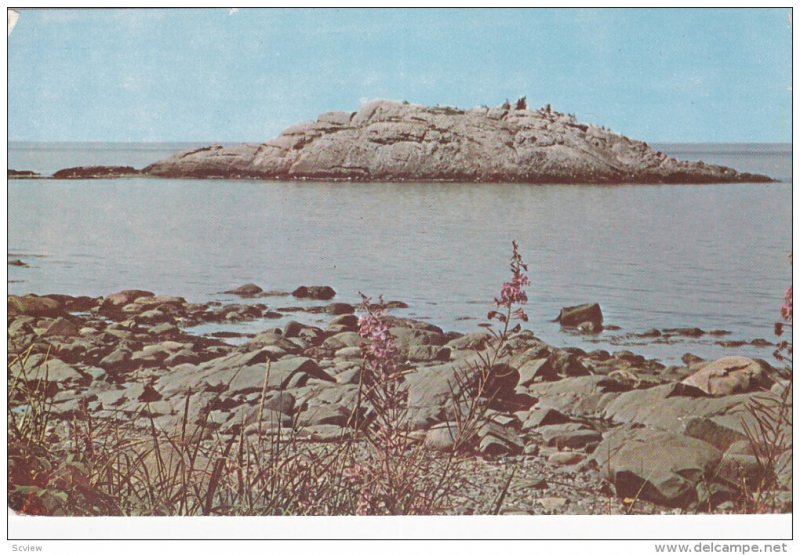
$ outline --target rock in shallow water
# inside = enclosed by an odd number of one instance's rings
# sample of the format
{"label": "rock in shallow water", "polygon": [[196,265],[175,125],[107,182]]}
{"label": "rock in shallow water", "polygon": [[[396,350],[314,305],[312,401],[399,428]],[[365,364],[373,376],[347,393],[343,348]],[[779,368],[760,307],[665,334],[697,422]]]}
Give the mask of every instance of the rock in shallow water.
{"label": "rock in shallow water", "polygon": [[257,285],[252,283],[248,283],[232,290],[224,291],[225,294],[230,294],[245,297],[250,297],[258,295],[262,293],[263,289]]}
{"label": "rock in shallow water", "polygon": [[329,286],[300,286],[292,292],[292,295],[298,298],[306,298],[318,300],[331,300],[336,294],[335,290]]}
{"label": "rock in shallow water", "polygon": [[583,324],[591,324],[591,329],[588,331],[598,331],[602,328],[603,320],[602,312],[599,304],[594,303],[592,304],[585,304],[562,308],[559,315],[556,319],[563,327],[574,328],[578,328]]}

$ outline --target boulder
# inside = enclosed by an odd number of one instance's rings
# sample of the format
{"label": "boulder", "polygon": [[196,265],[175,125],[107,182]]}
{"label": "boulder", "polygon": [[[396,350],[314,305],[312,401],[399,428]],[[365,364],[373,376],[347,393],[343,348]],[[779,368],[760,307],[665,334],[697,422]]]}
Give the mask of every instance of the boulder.
{"label": "boulder", "polygon": [[586,456],[578,452],[570,451],[565,451],[553,453],[547,459],[549,463],[558,466],[570,466],[575,465],[583,461]]}
{"label": "boulder", "polygon": [[125,347],[118,347],[99,361],[99,366],[109,371],[115,372],[129,370],[136,366],[135,364],[131,363],[132,351]]}
{"label": "boulder", "polygon": [[322,348],[337,351],[340,349],[347,347],[360,347],[364,341],[357,332],[342,332],[327,338],[322,344]]}
{"label": "boulder", "polygon": [[424,440],[424,445],[429,448],[434,450],[447,452],[452,450],[458,437],[458,424],[455,422],[443,422],[433,426],[426,432]]}
{"label": "boulder", "polygon": [[602,328],[603,318],[602,312],[599,304],[594,303],[592,304],[585,304],[562,308],[559,315],[555,321],[560,323],[562,327],[577,328],[584,323],[591,323],[593,327],[594,332]]}
{"label": "boulder", "polygon": [[299,346],[291,341],[290,338],[283,337],[281,330],[278,329],[261,333],[252,338],[245,344],[241,346],[241,350],[249,352],[270,348],[276,356],[273,358],[278,358],[284,354],[299,354],[302,350]]}
{"label": "boulder", "polygon": [[322,405],[333,405],[345,408],[348,412],[352,412],[355,408],[358,402],[364,403],[363,399],[359,397],[359,386],[356,384],[336,384],[324,382],[305,386],[295,392],[297,398],[296,405],[308,407]]}
{"label": "boulder", "polygon": [[710,418],[741,411],[749,399],[749,395],[743,394],[718,398],[699,396],[675,395],[676,386],[681,385],[672,383],[653,387],[647,389],[635,390],[620,393],[604,406],[600,416],[612,422],[647,426],[651,428],[685,434],[687,429],[708,440],[715,429],[697,422],[688,422],[692,418]]}
{"label": "boulder", "polygon": [[296,400],[294,396],[290,392],[282,391],[273,391],[265,393],[263,404],[264,407],[273,411],[288,415],[292,415],[294,411]]}
{"label": "boulder", "polygon": [[46,380],[54,383],[59,382],[82,381],[85,377],[77,368],[57,358],[49,358],[42,354],[33,354],[24,363],[17,358],[12,363],[8,365],[8,372],[9,376],[17,377],[22,375],[24,369],[24,375],[25,379],[35,381],[42,381]]}
{"label": "boulder", "polygon": [[41,336],[46,337],[80,337],[80,332],[76,325],[71,321],[63,317],[57,317]]}
{"label": "boulder", "polygon": [[716,476],[726,481],[736,487],[741,487],[743,483],[752,491],[758,490],[760,482],[765,478],[764,471],[757,458],[753,454],[748,441],[741,441],[733,444],[725,451],[721,460],[716,470]]}
{"label": "boulder", "polygon": [[496,422],[490,421],[487,422],[477,430],[477,437],[479,441],[478,449],[480,453],[490,456],[509,455],[516,455],[522,453],[524,448],[524,444],[518,436],[514,429],[510,427],[501,425]]}
{"label": "boulder", "polygon": [[525,387],[530,385],[537,381],[554,379],[558,376],[547,358],[540,358],[531,360],[525,363],[518,369],[520,376],[520,380],[519,385]]}
{"label": "boulder", "polygon": [[249,283],[231,290],[224,291],[225,294],[230,294],[239,296],[244,297],[253,297],[259,295],[263,293],[263,289],[257,285],[252,283]]}
{"label": "boulder", "polygon": [[401,353],[408,354],[411,349],[418,346],[441,346],[446,342],[444,335],[440,332],[433,331],[417,328],[396,326],[388,328],[390,333],[394,339],[395,344]]}
{"label": "boulder", "polygon": [[331,329],[335,327],[341,331],[357,331],[359,318],[353,314],[342,314],[331,319],[328,325],[328,329]]}
{"label": "boulder", "polygon": [[[409,408],[412,413],[419,412],[414,417],[417,424],[432,418],[436,422],[445,414],[456,410],[456,406],[468,402],[472,389],[479,378],[479,371],[475,365],[475,361],[465,360],[435,366],[418,368],[405,376],[404,388],[408,391],[408,400]],[[496,365],[490,372],[483,391],[483,397],[492,399],[494,404],[501,406],[505,403],[513,402],[516,396],[515,389],[519,379],[519,374],[514,368],[504,365]]]}
{"label": "boulder", "polygon": [[142,297],[151,297],[156,296],[152,292],[140,290],[124,290],[105,297],[101,300],[98,307],[98,311],[102,314],[113,318],[118,317],[122,314],[122,308]]}
{"label": "boulder", "polygon": [[329,286],[300,286],[292,292],[292,295],[298,298],[307,298],[317,300],[331,300],[336,294],[335,290]]}
{"label": "boulder", "polygon": [[319,367],[315,361],[306,357],[292,357],[282,359],[276,362],[271,363],[269,376],[268,387],[278,389],[285,389],[289,387],[298,387],[304,385],[311,377],[330,382],[335,382],[335,379]]}
{"label": "boulder", "polygon": [[571,416],[590,417],[597,417],[603,415],[603,410],[619,393],[607,390],[604,385],[606,381],[605,376],[581,376],[550,382],[535,383],[528,388],[528,392],[539,400],[537,407],[541,409],[554,409],[563,414]]}
{"label": "boulder", "polygon": [[143,311],[136,315],[133,319],[138,324],[147,325],[151,325],[164,323],[175,324],[175,318],[170,314],[157,309],[152,309]]}
{"label": "boulder", "polygon": [[361,380],[361,372],[362,370],[360,366],[355,366],[347,369],[336,375],[336,379],[337,383],[342,384],[359,384]]}
{"label": "boulder", "polygon": [[339,359],[350,360],[354,360],[361,359],[363,354],[360,347],[354,346],[356,347],[345,347],[340,349],[335,352],[335,358]]}
{"label": "boulder", "polygon": [[689,415],[682,420],[684,432],[687,436],[693,437],[704,441],[713,445],[718,449],[722,451],[726,450],[732,445],[747,440],[746,435],[711,418]]}
{"label": "boulder", "polygon": [[706,334],[704,330],[695,327],[693,328],[668,328],[661,330],[662,334],[668,336],[678,336],[695,338],[700,337]]}
{"label": "boulder", "polygon": [[619,429],[607,433],[591,457],[597,465],[603,478],[613,484],[619,497],[644,500],[663,505],[686,508],[697,501],[697,485],[711,481],[715,470],[722,457],[722,452],[706,442],[682,435],[643,428]]}
{"label": "boulder", "polygon": [[286,338],[298,337],[303,330],[307,328],[314,328],[311,326],[293,320],[286,323],[282,331],[282,336]]}
{"label": "boulder", "polygon": [[535,429],[544,426],[549,426],[566,423],[570,421],[569,417],[554,409],[549,409],[533,408],[528,413],[525,419],[522,423],[522,430],[526,430]]}
{"label": "boulder", "polygon": [[773,382],[769,377],[766,371],[767,363],[739,356],[728,356],[716,360],[707,364],[700,370],[685,379],[681,383],[698,389],[711,396],[718,397],[747,392],[763,388],[770,388]]}
{"label": "boulder", "polygon": [[447,347],[438,346],[432,345],[416,345],[408,349],[408,360],[414,362],[445,362],[450,360],[451,350]]}
{"label": "boulder", "polygon": [[29,294],[24,296],[8,295],[8,315],[15,315],[19,314],[23,315],[41,317],[54,317],[63,313],[63,305],[54,299]]}
{"label": "boulder", "polygon": [[332,303],[324,306],[324,312],[329,314],[338,315],[343,315],[352,314],[355,312],[355,308],[351,305],[346,303]]}
{"label": "boulder", "polygon": [[297,423],[300,427],[324,425],[324,424],[340,426],[346,426],[351,419],[352,413],[348,408],[339,405],[327,404],[309,406],[308,409],[300,413],[298,417]]}
{"label": "boulder", "polygon": [[490,335],[486,333],[470,333],[451,340],[447,344],[452,350],[463,350],[480,351],[484,349],[491,339]]}
{"label": "boulder", "polygon": [[602,438],[602,434],[579,423],[567,423],[545,426],[539,429],[546,444],[560,449],[567,448],[580,449],[590,444],[599,442]]}

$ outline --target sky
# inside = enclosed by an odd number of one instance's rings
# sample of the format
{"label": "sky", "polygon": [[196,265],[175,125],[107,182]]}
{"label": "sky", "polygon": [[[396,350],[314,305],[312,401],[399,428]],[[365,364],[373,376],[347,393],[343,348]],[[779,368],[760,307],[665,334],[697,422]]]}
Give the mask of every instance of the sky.
{"label": "sky", "polygon": [[652,142],[791,142],[791,27],[787,9],[300,9],[158,9],[20,10],[22,15],[8,41],[8,132],[10,141],[263,142],[295,123],[311,120],[324,111],[355,111],[365,101],[382,98],[466,108],[498,104],[525,95],[531,108],[550,103],[554,109],[641,140]]}

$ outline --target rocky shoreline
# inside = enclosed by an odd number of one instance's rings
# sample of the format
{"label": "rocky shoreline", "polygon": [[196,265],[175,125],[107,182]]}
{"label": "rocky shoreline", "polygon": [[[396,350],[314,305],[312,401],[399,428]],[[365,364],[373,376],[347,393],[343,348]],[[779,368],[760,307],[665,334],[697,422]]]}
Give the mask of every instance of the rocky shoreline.
{"label": "rocky shoreline", "polygon": [[[654,184],[772,182],[772,178],[717,165],[676,160],[642,142],[612,132],[600,126],[579,123],[574,116],[555,111],[548,105],[537,110],[529,110],[523,98],[515,106],[483,107],[466,110],[441,106],[431,107],[385,100],[369,102],[354,112],[329,112],[320,115],[316,121],[297,124],[264,143],[230,146],[210,145],[181,152],[141,169],[113,166],[70,167],[54,173],[51,179],[84,179],[134,177],[385,182],[462,182],[556,184]],[[8,179],[43,177],[32,172],[9,170]]]}
{"label": "rocky shoreline", "polygon": [[[712,362],[688,356],[682,366],[667,366],[626,351],[613,353],[554,347],[524,329],[509,338],[508,349],[497,362],[505,369],[479,431],[475,455],[467,461],[468,477],[457,487],[454,514],[593,514],[743,512],[744,500],[761,482],[766,469],[746,430],[755,427],[752,402],[779,402],[786,383],[784,374],[764,361],[730,356]],[[347,432],[361,377],[363,339],[358,334],[358,318],[352,305],[336,302],[332,287],[302,286],[291,294],[320,303],[305,310],[330,315],[324,328],[292,321],[280,328],[266,329],[234,346],[218,337],[200,337],[185,330],[199,324],[267,319],[291,314],[292,308],[256,303],[190,303],[183,299],[132,289],[97,298],[60,295],[8,296],[9,382],[25,371],[27,380],[44,380],[56,423],[85,419],[126,421],[146,437],[151,421],[164,430],[196,425],[202,417],[209,422],[198,442],[249,434],[264,415],[291,428],[306,443],[323,445],[339,441]],[[419,320],[389,317],[389,330],[402,355],[411,426],[416,439],[431,450],[445,449],[452,418],[446,406],[457,370],[471,365],[490,345],[489,333],[451,333]],[[791,512],[791,430],[789,426],[774,462],[775,479],[768,491],[758,492],[776,511]],[[248,298],[280,298],[289,292],[268,292],[250,283],[229,293]],[[598,324],[596,313],[588,307],[585,320],[561,313],[570,325]],[[14,356],[27,351],[25,362]],[[265,383],[265,364],[271,368]]]}

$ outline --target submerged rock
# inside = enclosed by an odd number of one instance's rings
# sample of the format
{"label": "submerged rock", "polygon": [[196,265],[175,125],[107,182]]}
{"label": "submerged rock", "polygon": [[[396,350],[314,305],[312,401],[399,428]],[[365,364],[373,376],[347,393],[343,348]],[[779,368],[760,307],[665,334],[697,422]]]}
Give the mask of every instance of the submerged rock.
{"label": "submerged rock", "polygon": [[115,177],[126,177],[139,175],[141,171],[129,166],[80,166],[78,167],[72,167],[59,170],[52,175],[53,179],[89,179]]}
{"label": "submerged rock", "polygon": [[205,178],[338,179],[366,181],[441,180],[477,182],[579,183],[687,183],[772,181],[768,177],[743,173],[721,166],[676,160],[640,141],[635,141],[596,126],[578,123],[573,116],[549,110],[508,109],[483,107],[467,110],[436,106],[432,107],[382,100],[366,103],[356,112],[333,112],[320,115],[316,121],[292,126],[277,137],[262,144],[225,147],[214,145],[183,152],[144,168],[143,173],[156,176]]}
{"label": "submerged rock", "polygon": [[252,283],[249,283],[232,290],[224,291],[225,294],[230,294],[245,297],[250,297],[258,295],[263,293],[263,289],[257,285]]}

